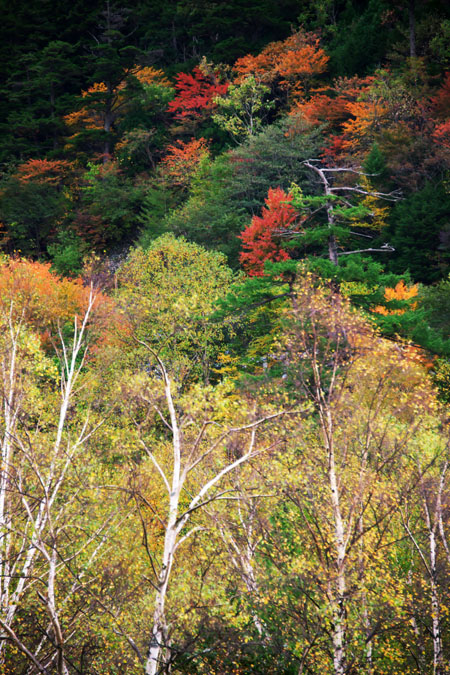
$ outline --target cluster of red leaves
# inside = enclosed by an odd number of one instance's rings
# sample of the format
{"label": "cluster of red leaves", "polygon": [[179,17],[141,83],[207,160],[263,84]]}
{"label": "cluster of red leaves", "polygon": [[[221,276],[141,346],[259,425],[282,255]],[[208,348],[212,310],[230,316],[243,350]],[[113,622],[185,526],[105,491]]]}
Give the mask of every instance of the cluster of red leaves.
{"label": "cluster of red leaves", "polygon": [[82,208],[75,211],[73,225],[74,232],[85,241],[88,242],[93,249],[98,250],[106,246],[106,237],[105,224],[101,215],[91,213],[87,210]]}
{"label": "cluster of red leaves", "polygon": [[264,276],[264,265],[266,261],[279,262],[290,258],[289,254],[281,246],[282,237],[291,232],[299,231],[299,215],[291,203],[292,195],[279,188],[270,188],[265,202],[266,206],[262,210],[262,215],[253,217],[251,223],[239,236],[243,243],[243,250],[240,255],[241,264],[250,276]]}
{"label": "cluster of red leaves", "polygon": [[433,138],[441,145],[450,150],[450,119],[441,124],[437,125],[433,133]]}
{"label": "cluster of red leaves", "polygon": [[202,72],[197,65],[191,74],[179,73],[176,78],[175,87],[177,94],[175,98],[170,103],[168,108],[170,112],[174,113],[176,118],[182,120],[189,118],[201,118],[205,111],[210,111],[214,106],[214,98],[217,96],[223,96],[228,89],[229,83],[220,83],[214,80]]}
{"label": "cluster of red leaves", "polygon": [[192,139],[186,143],[181,140],[177,140],[174,144],[168,146],[166,154],[161,163],[164,168],[164,174],[174,186],[184,188],[188,186],[192,177],[198,168],[203,158],[209,155],[209,145],[207,140],[203,138],[197,139]]}
{"label": "cluster of red leaves", "polygon": [[60,184],[74,169],[72,162],[65,160],[30,159],[24,163],[20,164],[17,169],[16,176],[18,180],[24,183],[28,182],[32,182],[52,184]]}
{"label": "cluster of red leaves", "polygon": [[448,149],[450,149],[450,71],[445,74],[444,82],[434,97],[430,99],[431,107],[431,112],[436,122],[436,125],[433,133],[433,137],[436,142]]}
{"label": "cluster of red leaves", "polygon": [[431,98],[431,107],[435,117],[441,119],[445,119],[450,117],[450,71],[445,74],[444,82],[437,92],[435,96]]}

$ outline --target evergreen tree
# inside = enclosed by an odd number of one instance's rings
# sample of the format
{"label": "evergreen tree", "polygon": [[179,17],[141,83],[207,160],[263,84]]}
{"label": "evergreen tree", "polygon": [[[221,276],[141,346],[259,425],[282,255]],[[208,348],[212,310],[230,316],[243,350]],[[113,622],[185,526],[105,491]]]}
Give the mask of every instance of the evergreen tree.
{"label": "evergreen tree", "polygon": [[408,270],[414,280],[427,283],[439,280],[448,274],[450,263],[450,224],[449,220],[450,206],[450,195],[442,183],[428,183],[423,189],[396,204],[390,215],[390,225],[386,235],[396,250],[390,262],[390,268],[398,274]]}

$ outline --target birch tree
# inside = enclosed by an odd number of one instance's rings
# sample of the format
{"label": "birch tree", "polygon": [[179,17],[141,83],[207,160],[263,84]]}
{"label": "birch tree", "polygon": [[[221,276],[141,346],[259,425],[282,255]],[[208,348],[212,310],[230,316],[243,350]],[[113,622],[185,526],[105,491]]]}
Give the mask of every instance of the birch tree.
{"label": "birch tree", "polygon": [[[442,675],[447,672],[443,644],[443,628],[445,612],[444,589],[441,579],[442,573],[450,563],[450,559],[445,529],[446,521],[445,513],[448,496],[447,474],[449,465],[448,454],[448,447],[444,445],[444,452],[438,447],[433,449],[436,453],[434,457],[424,448],[421,453],[422,457],[417,457],[417,469],[416,488],[411,497],[418,499],[419,514],[413,503],[407,504],[402,512],[403,527],[411,541],[425,575],[425,587],[428,591],[429,603],[429,616],[431,620],[432,662],[432,675]],[[423,655],[424,642],[416,622],[415,631],[418,639],[419,661]],[[433,471],[435,462],[439,471]]]}
{"label": "birch tree", "polygon": [[[22,652],[27,653],[11,629],[25,593],[40,580],[46,588],[46,595],[40,596],[49,615],[56,644],[58,672],[64,675],[68,672],[64,659],[64,642],[55,599],[55,577],[59,564],[55,542],[56,524],[62,517],[64,509],[59,500],[65,481],[75,459],[93,432],[88,414],[73,437],[70,433],[69,413],[76,390],[77,381],[83,368],[86,355],[86,331],[95,301],[95,295],[91,293],[84,315],[81,320],[75,317],[72,343],[68,345],[60,329],[59,334],[63,364],[60,379],[59,407],[53,436],[42,429],[51,421],[44,417],[46,411],[42,400],[36,400],[36,392],[26,380],[30,366],[39,371],[44,359],[24,324],[24,312],[14,321],[13,300],[8,315],[8,330],[2,363],[4,390],[3,394],[4,426],[2,447],[3,453],[0,500],[1,512],[1,568],[2,576],[0,625]],[[23,423],[31,413],[29,397],[42,409],[36,411],[35,428]],[[30,352],[33,346],[41,363],[33,364]],[[2,641],[0,647],[3,658],[6,642]],[[47,572],[42,566],[41,556],[45,560]]]}
{"label": "birch tree", "polygon": [[[367,324],[336,295],[322,288],[316,288],[309,278],[297,289],[296,302],[285,355],[286,372],[296,390],[314,402],[316,416],[300,426],[302,436],[309,439],[309,448],[303,448],[300,440],[301,461],[297,489],[294,480],[286,494],[298,510],[303,532],[318,563],[317,589],[328,602],[333,674],[347,674],[351,661],[360,660],[364,672],[376,672],[373,651],[373,638],[382,625],[385,631],[395,620],[395,608],[379,607],[375,616],[371,613],[372,600],[392,579],[378,552],[394,546],[398,534],[390,527],[410,489],[408,478],[414,437],[419,436],[432,407],[433,398],[423,372],[389,343],[373,335]],[[355,642],[357,634],[365,635],[363,655],[358,654]],[[398,475],[395,489],[389,486],[392,474]]]}
{"label": "birch tree", "polygon": [[[175,576],[174,567],[180,549],[186,541],[205,528],[203,523],[194,522],[200,512],[213,502],[221,500],[235,501],[239,498],[226,478],[244,464],[275,447],[278,442],[266,432],[267,425],[281,416],[283,411],[249,415],[250,419],[233,426],[229,424],[223,406],[214,409],[212,390],[206,395],[198,389],[184,394],[179,391],[158,354],[143,341],[139,340],[140,345],[146,348],[155,365],[154,375],[156,380],[138,394],[138,399],[146,405],[148,412],[145,423],[140,422],[138,413],[135,421],[138,428],[141,446],[154,468],[154,472],[164,487],[165,499],[157,510],[157,518],[162,529],[163,539],[161,550],[156,554],[146,548],[152,572],[152,585],[154,593],[154,606],[152,626],[144,665],[145,675],[155,675],[166,670],[172,658],[167,615],[167,605],[170,588]],[[160,443],[151,444],[145,432],[150,413],[154,414],[165,427],[168,440],[165,453]],[[227,456],[227,445],[237,440],[239,450],[234,457]],[[244,416],[236,413],[236,404],[230,403],[238,419]]]}

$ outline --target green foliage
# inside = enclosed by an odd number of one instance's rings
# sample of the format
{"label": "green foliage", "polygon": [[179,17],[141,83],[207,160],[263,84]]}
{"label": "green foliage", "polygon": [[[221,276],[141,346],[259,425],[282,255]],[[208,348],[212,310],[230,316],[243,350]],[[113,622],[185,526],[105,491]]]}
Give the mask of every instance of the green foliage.
{"label": "green foliage", "polygon": [[[140,0],[131,7],[103,0],[30,0],[13,4],[3,0],[0,51],[0,159],[5,173],[0,186],[0,235],[6,255],[0,252],[0,522],[8,534],[0,533],[0,619],[15,612],[10,639],[0,641],[0,661],[8,674],[52,670],[121,675],[143,671],[137,654],[146,655],[155,611],[155,589],[168,569],[161,560],[173,487],[171,469],[192,463],[179,499],[183,508],[213,474],[232,461],[235,469],[201,497],[180,531],[165,612],[161,671],[199,675],[333,673],[333,630],[342,625],[347,660],[340,672],[413,675],[437,671],[432,630],[438,620],[445,665],[449,657],[448,612],[448,419],[438,405],[450,403],[450,210],[447,88],[449,9],[444,0],[227,0]],[[267,262],[259,278],[237,273],[241,233],[260,212],[269,191],[293,191],[296,212],[283,230],[273,217],[270,242],[285,262]],[[293,32],[316,48],[319,40],[331,60],[319,83],[300,73],[309,66],[294,51],[271,70],[270,81],[253,75],[237,84],[232,64],[242,56],[252,72],[252,54]],[[207,69],[211,87],[229,82],[228,92],[213,103],[185,87],[194,109],[207,110],[194,125],[175,117],[170,107],[176,75],[199,65]],[[388,209],[371,191],[403,188],[405,198]],[[100,288],[87,323],[81,324],[91,279]],[[330,194],[324,196],[321,176],[303,162],[328,170]],[[43,664],[33,665],[14,634]],[[79,347],[69,368],[73,338],[82,336]],[[204,150],[177,162],[188,147]],[[380,248],[371,258],[353,249]],[[344,173],[361,165],[368,176]],[[174,419],[179,421],[180,456],[177,449]],[[276,415],[259,428],[257,421],[267,414]],[[21,587],[17,600],[3,591]],[[251,462],[238,464],[251,447]],[[343,574],[345,591],[338,589],[337,578]]]}
{"label": "green foliage", "polygon": [[[118,300],[134,328],[136,336],[157,352],[176,376],[181,387],[185,382],[201,377],[207,380],[223,339],[222,326],[210,322],[210,315],[215,302],[225,295],[232,281],[233,274],[226,264],[224,256],[220,253],[207,251],[197,244],[166,234],[152,242],[146,251],[139,248],[134,250],[119,271],[119,291]],[[148,353],[143,349],[143,358],[148,360]]]}
{"label": "green foliage", "polygon": [[135,233],[136,219],[143,202],[145,192],[143,184],[134,184],[131,179],[121,175],[119,168],[113,162],[103,165],[89,164],[88,170],[83,177],[84,183],[81,188],[80,194],[79,207],[75,222],[78,234],[96,248],[122,245],[131,242],[131,238]]}
{"label": "green foliage", "polygon": [[170,214],[165,223],[166,229],[172,231],[178,235],[182,235],[206,247],[215,249],[225,254],[232,264],[236,264],[239,247],[239,241],[237,235],[244,225],[246,215],[242,206],[233,197],[233,191],[229,181],[234,170],[227,155],[219,157],[212,162],[205,162],[199,174],[194,178],[191,191],[191,195],[185,204]]}
{"label": "green foliage", "polygon": [[432,378],[435,385],[437,387],[439,399],[445,404],[450,404],[450,361],[447,359],[439,359],[435,362],[432,374]]}
{"label": "green foliage", "polygon": [[237,236],[255,212],[259,212],[270,187],[277,186],[287,189],[294,179],[305,188],[310,186],[310,176],[301,162],[316,152],[321,136],[319,131],[301,135],[289,135],[285,123],[270,126],[262,132],[252,137],[238,148],[218,157],[213,161],[204,163],[202,169],[194,179],[190,196],[186,203],[167,218],[165,227],[207,247],[212,247],[226,254],[232,267],[237,265],[240,242]]}
{"label": "green foliage", "polygon": [[233,201],[237,201],[252,215],[259,213],[270,188],[280,187],[287,191],[292,182],[297,183],[305,192],[314,193],[314,188],[310,173],[304,166],[303,161],[317,154],[323,140],[321,130],[314,130],[300,134],[294,134],[289,132],[289,125],[285,120],[268,127],[262,132],[252,137],[238,148],[230,152],[229,160],[234,168],[229,180],[233,196]]}
{"label": "green foliage", "polygon": [[61,147],[63,141],[64,127],[61,117],[69,111],[75,100],[73,89],[77,82],[78,68],[74,58],[75,48],[69,43],[56,39],[49,42],[42,50],[25,53],[14,65],[14,69],[2,92],[8,99],[10,110],[6,120],[1,123],[0,127],[6,136],[0,151],[0,156],[7,160],[8,155],[19,156],[35,156],[36,152],[47,153],[51,156]]}
{"label": "green foliage", "polygon": [[253,76],[247,76],[240,84],[230,85],[225,96],[218,97],[214,99],[218,109],[213,115],[213,120],[221,127],[231,134],[234,139],[239,142],[258,133],[262,129],[264,121],[275,104],[267,98],[271,89],[260,82]]}
{"label": "green foliage", "polygon": [[423,189],[409,196],[395,205],[389,216],[390,225],[386,235],[396,250],[391,259],[390,270],[400,274],[408,269],[414,280],[426,283],[436,281],[447,275],[450,263],[450,248],[449,244],[450,230],[449,214],[450,210],[450,196],[442,183],[428,183]]}
{"label": "green foliage", "polygon": [[47,249],[52,261],[52,266],[59,275],[66,276],[77,276],[82,272],[83,259],[88,251],[86,243],[72,231],[68,230],[60,230],[54,243],[48,245]]}
{"label": "green foliage", "polygon": [[129,99],[124,116],[117,125],[117,130],[120,140],[115,151],[120,165],[133,173],[154,168],[157,160],[161,155],[168,136],[167,107],[174,95],[173,88],[156,84],[141,84],[135,77],[129,76],[125,93]]}
{"label": "green foliage", "polygon": [[5,225],[8,249],[18,251],[28,256],[34,256],[44,254],[49,243],[54,239],[57,228],[65,218],[71,203],[70,197],[66,191],[55,185],[32,181],[24,182],[13,176],[3,179],[0,197],[0,218]]}
{"label": "green foliage", "polygon": [[382,26],[382,17],[388,6],[383,0],[368,0],[358,12],[357,3],[352,0],[344,5],[345,8],[340,17],[338,28],[334,32],[330,47],[332,69],[336,75],[351,75],[357,73],[363,75],[372,70],[379,64],[386,49],[391,32]]}
{"label": "green foliage", "polygon": [[167,217],[175,205],[175,199],[172,191],[162,184],[160,186],[151,188],[147,190],[143,199],[141,210],[136,219],[142,226],[138,241],[138,245],[144,249],[148,248],[153,240],[163,234],[167,229],[166,225]]}
{"label": "green foliage", "polygon": [[386,189],[386,185],[388,180],[388,175],[385,157],[381,151],[377,142],[373,142],[371,149],[366,158],[363,165],[364,172],[371,174],[369,179],[372,185],[376,187],[379,190]]}

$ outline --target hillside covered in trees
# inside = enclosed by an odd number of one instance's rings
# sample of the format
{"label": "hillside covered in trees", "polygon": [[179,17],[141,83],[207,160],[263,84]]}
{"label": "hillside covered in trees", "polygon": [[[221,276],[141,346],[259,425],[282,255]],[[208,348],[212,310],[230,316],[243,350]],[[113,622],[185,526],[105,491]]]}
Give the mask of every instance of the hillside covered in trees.
{"label": "hillside covered in trees", "polygon": [[448,675],[450,671],[450,466],[448,405],[450,401],[450,10],[445,0],[140,0],[127,4],[110,0],[32,0],[13,3],[2,0],[0,51],[0,445],[0,674],[8,675]]}

